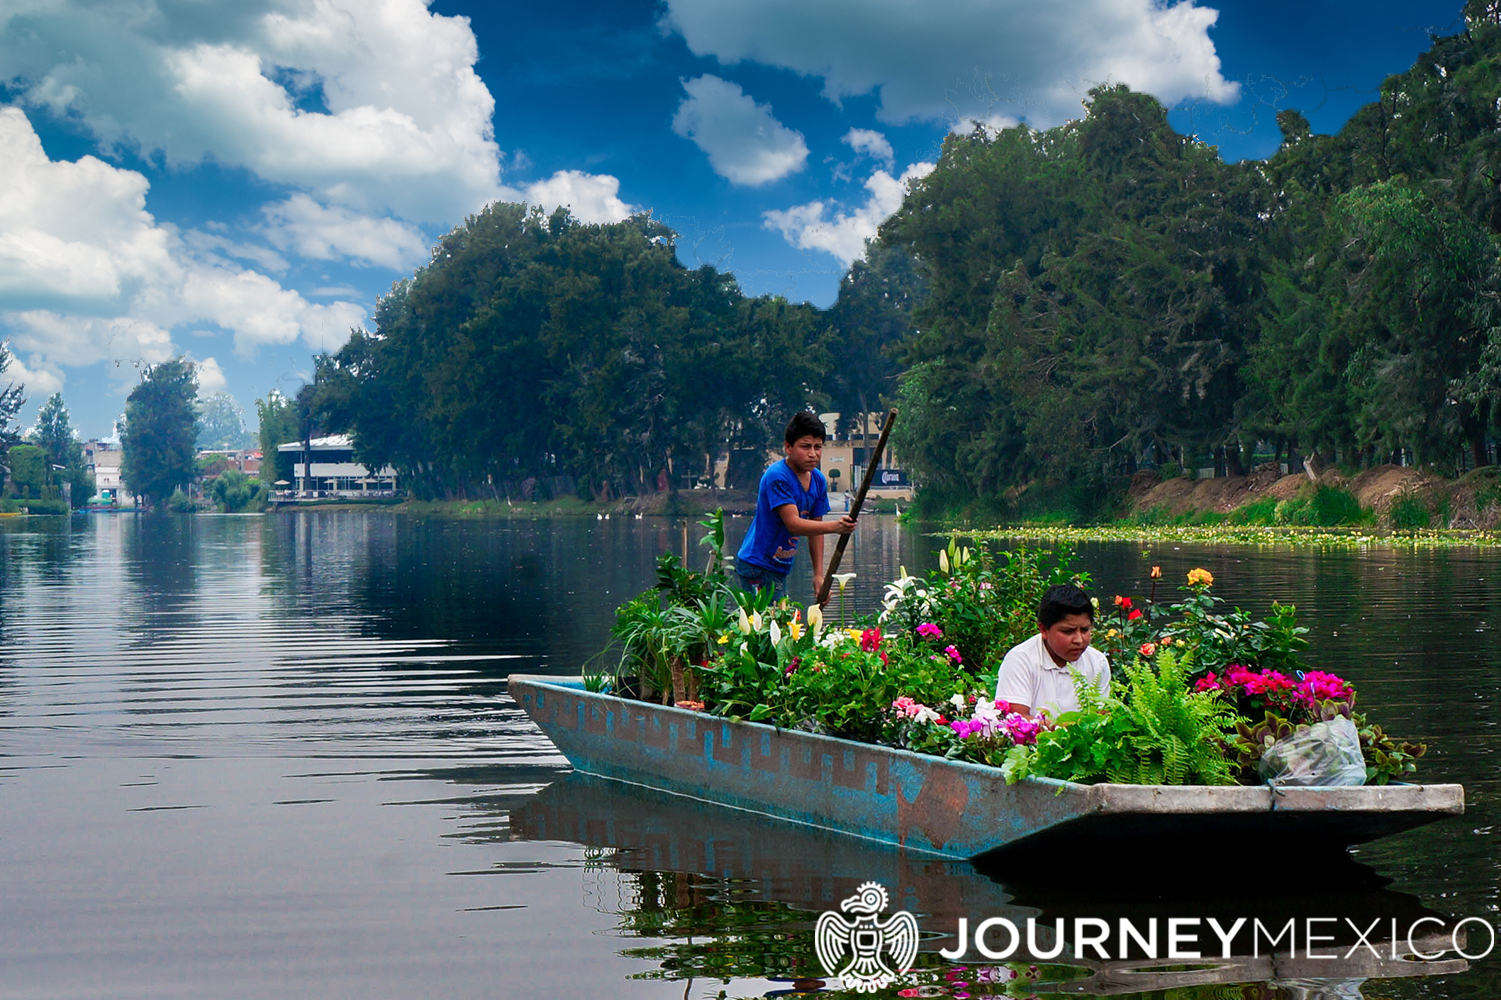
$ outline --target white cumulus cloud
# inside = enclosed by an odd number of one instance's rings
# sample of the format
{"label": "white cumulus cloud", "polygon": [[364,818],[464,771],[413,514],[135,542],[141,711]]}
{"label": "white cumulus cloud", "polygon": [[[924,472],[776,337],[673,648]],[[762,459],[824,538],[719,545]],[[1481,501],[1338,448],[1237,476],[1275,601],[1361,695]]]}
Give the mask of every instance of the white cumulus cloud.
{"label": "white cumulus cloud", "polygon": [[58,365],[34,354],[25,361],[14,356],[0,379],[0,386],[18,384],[24,386],[27,401],[38,407],[54,393],[62,391],[65,378]]}
{"label": "white cumulus cloud", "polygon": [[1090,85],[1122,81],[1171,105],[1191,97],[1226,103],[1238,98],[1238,85],[1225,79],[1209,32],[1219,13],[1188,0],[1174,4],[1155,0],[936,0],[921,4],[903,0],[668,0],[662,24],[681,35],[695,55],[716,57],[726,65],[748,60],[823,79],[825,96],[832,100],[879,92],[882,121],[1026,118],[1034,127],[1046,127],[1080,115],[1080,102]]}
{"label": "white cumulus cloud", "polygon": [[29,371],[60,379],[61,368],[113,361],[122,371],[161,361],[176,353],[170,331],[186,324],[212,323],[232,334],[236,353],[251,355],[262,346],[302,341],[312,349],[337,349],[365,316],[364,308],[346,301],[315,305],[275,280],[212,252],[215,240],[186,241],[175,229],[157,224],[144,207],[148,184],[143,176],[87,156],[75,163],[50,161],[22,110],[0,107],[0,332],[10,340]]}
{"label": "white cumulus cloud", "polygon": [[864,255],[866,241],[875,238],[880,225],[900,208],[910,182],[925,176],[935,168],[933,163],[921,162],[909,166],[899,178],[879,169],[865,183],[869,196],[864,204],[848,211],[843,210],[833,201],[815,201],[783,210],[766,211],[763,216],[763,226],[781,232],[788,242],[801,249],[819,250],[832,254],[846,267]]}
{"label": "white cumulus cloud", "polygon": [[121,170],[87,155],[75,163],[51,163],[25,114],[15,107],[0,108],[0,310],[40,308],[63,304],[76,311],[107,314],[162,269],[170,266],[169,233],[157,227],[144,208],[147,180],[138,173]]}
{"label": "white cumulus cloud", "polygon": [[840,140],[850,146],[854,151],[885,163],[889,166],[895,162],[895,152],[890,143],[882,133],[873,130],[853,128]]}
{"label": "white cumulus cloud", "polygon": [[558,207],[568,208],[575,219],[585,223],[612,223],[622,221],[633,213],[633,208],[618,197],[620,181],[611,175],[593,175],[574,170],[557,171],[552,177],[529,185],[513,199],[540,206],[549,211]]}
{"label": "white cumulus cloud", "polygon": [[803,168],[809,150],[801,133],[783,126],[773,115],[769,105],[758,104],[736,84],[713,75],[705,75],[682,83],[688,95],[682,102],[672,122],[673,132],[691,140],[707,154],[713,169],[736,185],[761,186]]}
{"label": "white cumulus cloud", "polygon": [[106,143],[136,146],[177,166],[207,159],[244,167],[266,180],[313,191],[324,201],[366,212],[391,212],[409,220],[446,222],[480,207],[499,192],[500,154],[492,134],[493,98],[473,69],[479,49],[466,19],[433,14],[422,0],[196,0],[188,9],[167,0],[31,0],[0,11],[0,79],[18,88],[23,102],[76,118]]}
{"label": "white cumulus cloud", "polygon": [[426,259],[429,245],[419,229],[395,219],[369,216],[341,206],[323,206],[308,195],[298,193],[281,202],[263,206],[262,211],[268,222],[265,235],[277,247],[315,260],[346,259],[369,265],[376,265],[396,270],[406,270]]}
{"label": "white cumulus cloud", "polygon": [[224,391],[227,387],[227,379],[218,361],[213,357],[209,357],[195,363],[197,367],[195,372],[198,391],[201,398],[215,392]]}

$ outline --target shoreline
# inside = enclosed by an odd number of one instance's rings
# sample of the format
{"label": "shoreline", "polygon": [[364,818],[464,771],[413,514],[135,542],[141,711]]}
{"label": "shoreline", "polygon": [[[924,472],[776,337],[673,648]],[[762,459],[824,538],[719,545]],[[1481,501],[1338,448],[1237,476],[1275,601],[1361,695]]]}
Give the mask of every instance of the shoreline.
{"label": "shoreline", "polygon": [[[672,518],[705,516],[721,508],[729,516],[752,516],[756,500],[754,490],[694,490],[649,495],[610,501],[587,501],[572,497],[540,501],[514,501],[505,499],[424,501],[411,499],[384,503],[334,500],[276,504],[267,508],[266,513],[303,513],[323,511],[384,510],[405,515],[534,520],[561,517],[663,517]],[[899,504],[890,500],[869,498],[863,513],[888,514],[899,512]]]}
{"label": "shoreline", "polygon": [[1056,543],[1123,542],[1157,544],[1172,543],[1330,549],[1387,547],[1412,549],[1491,548],[1501,546],[1501,532],[1466,529],[1423,529],[1409,532],[1376,530],[1370,526],[1340,527],[1314,527],[1231,525],[1147,525],[1120,523],[1088,527],[1027,525],[986,529],[946,528],[931,533],[936,536],[966,538],[982,541],[1009,539],[1043,540]]}

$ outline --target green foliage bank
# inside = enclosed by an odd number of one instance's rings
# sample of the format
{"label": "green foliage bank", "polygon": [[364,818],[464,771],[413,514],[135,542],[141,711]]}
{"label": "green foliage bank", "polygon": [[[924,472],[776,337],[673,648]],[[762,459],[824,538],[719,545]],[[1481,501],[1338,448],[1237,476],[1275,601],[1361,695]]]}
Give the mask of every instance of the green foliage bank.
{"label": "green foliage bank", "polygon": [[1438,39],[1410,71],[1391,78],[1337,136],[1314,136],[1296,110],[1279,115],[1284,144],[1270,161],[1223,164],[1213,148],[1173,131],[1157,101],[1118,86],[1094,89],[1085,118],[1042,133],[1023,126],[948,138],[939,164],[881,231],[884,244],[910,250],[932,284],[904,346],[902,454],[936,493],[967,500],[1033,481],[1105,484],[1134,473],[1140,464],[1186,468],[1212,461],[1222,472],[1245,472],[1257,441],[1269,442],[1283,458],[1318,454],[1366,465],[1405,458],[1447,471],[1486,463],[1501,424],[1501,253],[1501,148],[1496,142],[1501,26],[1495,7],[1472,2],[1461,35]]}
{"label": "green foliage bank", "polygon": [[370,467],[394,466],[419,496],[487,495],[534,477],[573,477],[582,493],[600,499],[654,488],[664,474],[680,482],[706,475],[719,454],[741,455],[758,476],[764,449],[779,433],[788,413],[819,397],[828,354],[816,310],[775,297],[745,298],[731,277],[708,266],[688,271],[675,259],[672,231],[642,215],[614,225],[582,225],[560,210],[549,217],[514,204],[494,204],[443,238],[431,262],[379,302],[375,332],[357,331],[347,346],[320,366],[317,409],[329,427],[354,431],[357,456]]}

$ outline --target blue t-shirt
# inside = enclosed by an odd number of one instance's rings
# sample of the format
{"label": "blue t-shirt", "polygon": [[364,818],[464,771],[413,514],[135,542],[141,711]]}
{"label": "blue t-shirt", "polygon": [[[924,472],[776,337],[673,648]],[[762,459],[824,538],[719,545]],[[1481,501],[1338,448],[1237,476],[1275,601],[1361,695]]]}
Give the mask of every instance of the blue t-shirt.
{"label": "blue t-shirt", "polygon": [[797,476],[784,459],[773,464],[764,473],[759,485],[755,517],[737,554],[737,561],[781,574],[791,571],[799,539],[790,534],[775,509],[793,503],[800,517],[807,519],[819,518],[829,511],[826,481],[820,469],[811,469],[809,487],[804,491]]}

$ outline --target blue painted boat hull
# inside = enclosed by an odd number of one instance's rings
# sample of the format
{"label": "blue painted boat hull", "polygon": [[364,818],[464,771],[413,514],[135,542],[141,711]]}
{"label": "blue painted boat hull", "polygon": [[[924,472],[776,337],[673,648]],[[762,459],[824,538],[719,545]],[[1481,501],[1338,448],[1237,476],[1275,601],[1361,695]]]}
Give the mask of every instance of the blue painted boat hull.
{"label": "blue painted boat hull", "polygon": [[1160,845],[1222,837],[1286,838],[1307,848],[1360,843],[1463,812],[1463,788],[1457,785],[1396,785],[1349,788],[1303,788],[1087,785],[1034,777],[1009,786],[996,768],[747,722],[734,722],[702,713],[584,691],[579,680],[514,674],[509,681],[510,694],[579,771],[901,847],[914,854],[957,859],[975,858],[1001,851],[1054,850],[1124,838]]}

